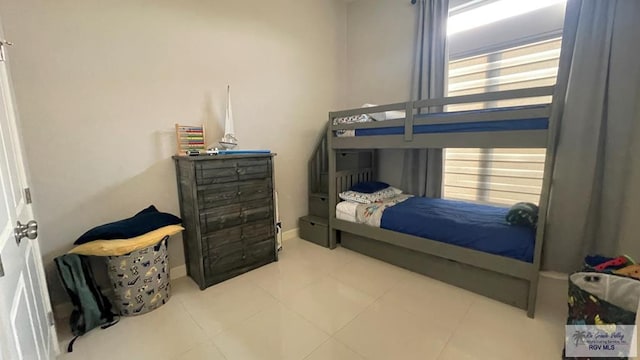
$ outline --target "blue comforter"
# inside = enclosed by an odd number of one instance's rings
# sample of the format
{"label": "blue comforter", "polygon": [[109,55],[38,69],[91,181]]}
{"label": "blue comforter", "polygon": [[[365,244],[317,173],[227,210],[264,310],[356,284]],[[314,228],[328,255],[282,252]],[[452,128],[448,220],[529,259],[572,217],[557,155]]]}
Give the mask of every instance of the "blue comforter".
{"label": "blue comforter", "polygon": [[413,197],[401,203],[386,209],[382,215],[381,228],[400,232],[464,247],[489,253],[529,262],[533,261],[535,237],[535,230],[528,227],[510,225],[504,220],[509,208],[476,204],[458,201],[420,197]]}

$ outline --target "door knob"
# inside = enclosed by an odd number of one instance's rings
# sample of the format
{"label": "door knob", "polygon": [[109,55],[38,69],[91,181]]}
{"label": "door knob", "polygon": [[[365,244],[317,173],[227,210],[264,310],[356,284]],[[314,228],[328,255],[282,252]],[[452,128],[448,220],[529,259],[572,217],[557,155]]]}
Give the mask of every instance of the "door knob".
{"label": "door knob", "polygon": [[34,220],[30,220],[27,224],[23,224],[18,221],[16,226],[14,229],[14,236],[18,245],[19,245],[22,239],[26,237],[32,240],[37,238],[38,234],[38,223]]}

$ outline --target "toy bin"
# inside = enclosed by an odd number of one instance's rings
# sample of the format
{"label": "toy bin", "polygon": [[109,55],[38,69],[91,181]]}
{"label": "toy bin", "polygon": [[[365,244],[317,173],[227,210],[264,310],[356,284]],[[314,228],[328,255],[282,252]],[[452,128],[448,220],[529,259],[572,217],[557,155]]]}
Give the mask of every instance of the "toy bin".
{"label": "toy bin", "polygon": [[124,255],[107,257],[108,273],[114,292],[114,305],[122,316],[140,315],[151,311],[163,305],[170,299],[170,283],[169,262],[167,248],[168,235],[166,237],[156,244]]}

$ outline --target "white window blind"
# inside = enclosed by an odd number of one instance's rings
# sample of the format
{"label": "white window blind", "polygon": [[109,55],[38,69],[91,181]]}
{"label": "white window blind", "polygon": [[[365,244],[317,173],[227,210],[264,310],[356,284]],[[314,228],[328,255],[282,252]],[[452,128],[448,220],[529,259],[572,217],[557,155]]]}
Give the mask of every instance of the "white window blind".
{"label": "white window blind", "polygon": [[[492,149],[448,148],[445,152],[443,188],[443,197],[448,198],[495,204],[508,205],[521,201],[538,203],[541,190],[545,157],[545,149]],[[450,96],[551,85],[555,84],[561,43],[561,39],[552,39],[487,54],[449,61],[448,95]],[[527,105],[550,102],[550,97],[541,97],[522,100],[514,100],[454,106],[449,106],[448,111],[476,109],[499,106]]]}

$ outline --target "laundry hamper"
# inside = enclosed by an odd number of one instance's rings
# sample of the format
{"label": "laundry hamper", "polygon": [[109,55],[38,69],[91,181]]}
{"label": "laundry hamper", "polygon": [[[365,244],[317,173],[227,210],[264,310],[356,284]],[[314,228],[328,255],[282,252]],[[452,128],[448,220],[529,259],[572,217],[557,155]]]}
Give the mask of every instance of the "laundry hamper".
{"label": "laundry hamper", "polygon": [[108,272],[114,292],[114,305],[119,311],[120,315],[127,316],[144,314],[161,306],[169,300],[170,294],[170,283],[169,262],[167,248],[167,244],[169,236],[165,236],[161,241],[154,245],[124,255],[107,257]]}
{"label": "laundry hamper", "polygon": [[[637,316],[640,300],[640,281],[633,278],[606,273],[596,272],[578,272],[570,275],[569,279],[568,302],[568,312],[567,325],[592,325],[605,328],[613,325],[637,325]],[[628,359],[625,357],[609,357],[609,359]],[[563,359],[585,359],[568,357],[564,354]],[[565,334],[569,337],[572,334]]]}

